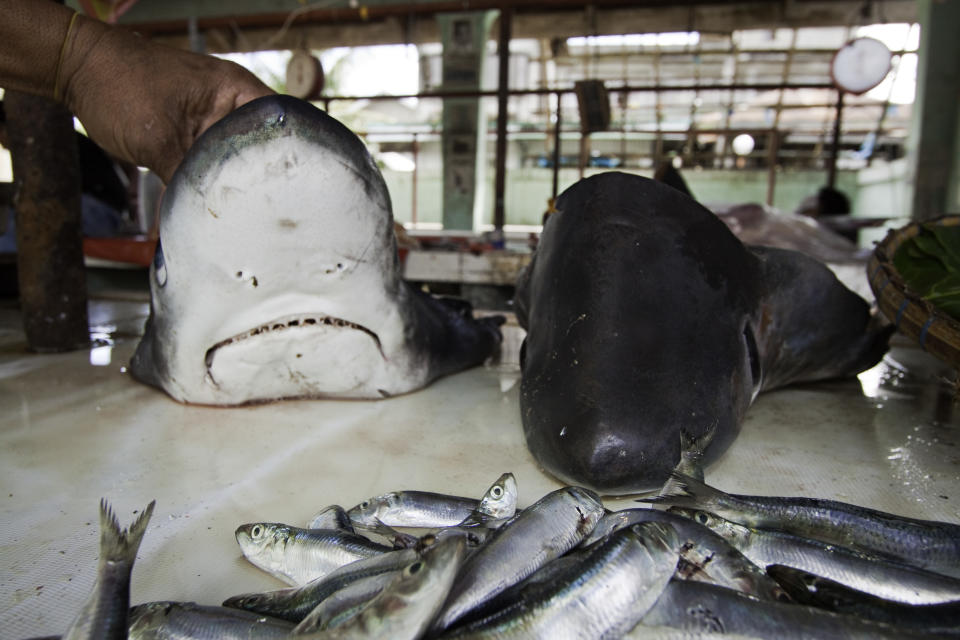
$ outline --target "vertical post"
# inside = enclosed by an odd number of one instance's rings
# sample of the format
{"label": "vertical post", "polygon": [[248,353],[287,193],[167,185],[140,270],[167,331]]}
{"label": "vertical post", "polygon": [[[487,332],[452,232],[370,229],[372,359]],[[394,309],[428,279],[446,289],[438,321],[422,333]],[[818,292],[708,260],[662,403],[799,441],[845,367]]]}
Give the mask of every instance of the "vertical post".
{"label": "vertical post", "polygon": [[554,202],[558,194],[558,181],[561,153],[561,140],[562,112],[561,108],[562,102],[562,93],[558,91],[556,94],[557,101],[556,114],[556,121],[554,131],[553,160],[552,165],[552,198]]}
{"label": "vertical post", "polygon": [[498,47],[499,63],[498,90],[498,113],[496,138],[495,201],[493,217],[493,222],[495,230],[502,230],[505,222],[505,186],[509,84],[509,71],[512,9],[508,6],[500,10]]}
{"label": "vertical post", "polygon": [[776,179],[776,166],[779,149],[780,139],[779,131],[774,127],[768,134],[768,155],[767,159],[768,165],[768,186],[766,204],[772,207],[774,202],[774,195]]}
{"label": "vertical post", "polygon": [[831,188],[835,188],[836,178],[836,168],[840,144],[843,103],[844,92],[838,89],[838,94],[832,144],[831,147],[831,153],[828,168],[827,186]]}
{"label": "vertical post", "polygon": [[910,152],[908,157],[912,159],[913,192],[911,206],[911,217],[916,220],[928,220],[950,213],[960,212],[960,106],[957,99],[957,89],[960,85],[960,67],[956,64],[960,56],[960,38],[956,37],[960,24],[960,3],[931,0],[917,0],[917,18],[921,26],[921,41],[918,53],[917,96],[913,108]]}
{"label": "vertical post", "polygon": [[80,170],[72,116],[64,107],[45,98],[7,90],[4,101],[7,115],[16,196],[16,221],[18,278],[24,326],[29,349],[39,352],[56,352],[86,347],[89,342],[86,283],[82,249]]}
{"label": "vertical post", "polygon": [[417,133],[413,134],[412,150],[414,165],[412,177],[412,205],[411,222],[415,225],[417,222],[417,199],[419,152],[419,143]]}

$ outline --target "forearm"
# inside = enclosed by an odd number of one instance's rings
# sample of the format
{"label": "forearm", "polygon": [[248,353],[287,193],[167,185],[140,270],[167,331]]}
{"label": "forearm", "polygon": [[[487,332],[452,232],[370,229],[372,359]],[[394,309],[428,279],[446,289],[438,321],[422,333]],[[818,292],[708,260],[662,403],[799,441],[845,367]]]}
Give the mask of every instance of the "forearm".
{"label": "forearm", "polygon": [[70,22],[74,12],[66,7],[55,2],[34,0],[0,0],[0,82],[0,87],[53,98],[57,75],[57,66]]}
{"label": "forearm", "polygon": [[4,87],[58,99],[79,119],[92,139],[117,158],[155,170],[166,183],[187,150],[202,131],[240,105],[272,91],[253,75],[233,62],[163,46],[124,29],[110,26],[72,11],[50,0],[0,0],[0,85]]}

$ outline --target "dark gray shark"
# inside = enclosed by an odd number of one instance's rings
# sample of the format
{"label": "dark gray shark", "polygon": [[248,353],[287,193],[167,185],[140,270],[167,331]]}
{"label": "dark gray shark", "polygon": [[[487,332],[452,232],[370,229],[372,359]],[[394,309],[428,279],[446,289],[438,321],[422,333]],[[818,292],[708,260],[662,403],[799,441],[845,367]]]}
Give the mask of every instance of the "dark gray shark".
{"label": "dark gray shark", "polygon": [[468,305],[434,298],[408,285],[400,277],[389,194],[381,174],[360,139],[332,117],[304,101],[286,96],[268,96],[248,103],[211,127],[196,141],[177,170],[163,198],[160,214],[160,238],[151,272],[151,315],[130,367],[135,378],[161,388],[181,402],[228,405],[296,397],[378,398],[412,391],[443,375],[482,363],[498,347],[500,318],[473,319]]}
{"label": "dark gray shark", "polygon": [[714,214],[672,187],[639,176],[610,172],[579,181],[557,199],[558,212],[549,216],[533,260],[518,281],[516,301],[518,319],[527,332],[522,354],[521,409],[525,439],[536,460],[559,479],[615,495],[660,487],[680,458],[681,430],[697,441],[713,431],[705,462],[715,460],[735,439],[746,411],[759,392],[787,384],[855,374],[877,363],[884,353],[893,328],[875,326],[867,302],[842,285],[825,265],[796,251],[744,246]]}

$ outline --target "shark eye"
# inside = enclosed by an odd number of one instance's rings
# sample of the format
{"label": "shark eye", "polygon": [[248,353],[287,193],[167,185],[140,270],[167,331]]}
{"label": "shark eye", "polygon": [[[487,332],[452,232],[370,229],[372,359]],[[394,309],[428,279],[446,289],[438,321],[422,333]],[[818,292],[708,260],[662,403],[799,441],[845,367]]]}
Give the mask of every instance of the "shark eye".
{"label": "shark eye", "polygon": [[159,287],[164,287],[167,281],[167,270],[160,240],[158,240],[153,261],[154,276]]}

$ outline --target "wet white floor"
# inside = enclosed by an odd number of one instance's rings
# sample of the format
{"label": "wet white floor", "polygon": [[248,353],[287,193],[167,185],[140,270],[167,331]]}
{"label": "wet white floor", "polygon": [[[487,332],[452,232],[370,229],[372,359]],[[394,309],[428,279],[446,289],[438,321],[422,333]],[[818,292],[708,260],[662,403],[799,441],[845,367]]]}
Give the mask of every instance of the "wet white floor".
{"label": "wet white floor", "polygon": [[[15,305],[0,304],[0,637],[13,638],[62,633],[90,590],[96,573],[99,499],[109,498],[124,526],[153,498],[158,503],[133,572],[132,603],[176,599],[217,605],[228,596],[284,586],[242,560],[233,533],[239,524],[254,521],[279,521],[302,526],[317,510],[334,503],[349,507],[367,497],[395,489],[418,489],[478,496],[505,470],[516,474],[523,506],[561,485],[539,470],[523,444],[518,404],[520,328],[509,325],[502,361],[440,380],[425,391],[380,401],[295,401],[232,410],[184,406],[133,380],[125,369],[148,311],[146,302],[93,300],[90,320],[106,341],[88,351],[49,355],[28,354]],[[815,384],[762,394],[750,411],[740,436],[725,456],[706,471],[708,483],[733,492],[834,498],[909,516],[960,522],[960,421],[954,415],[948,367],[899,340],[884,363],[856,379]],[[626,501],[608,501],[608,507],[626,506]]]}

